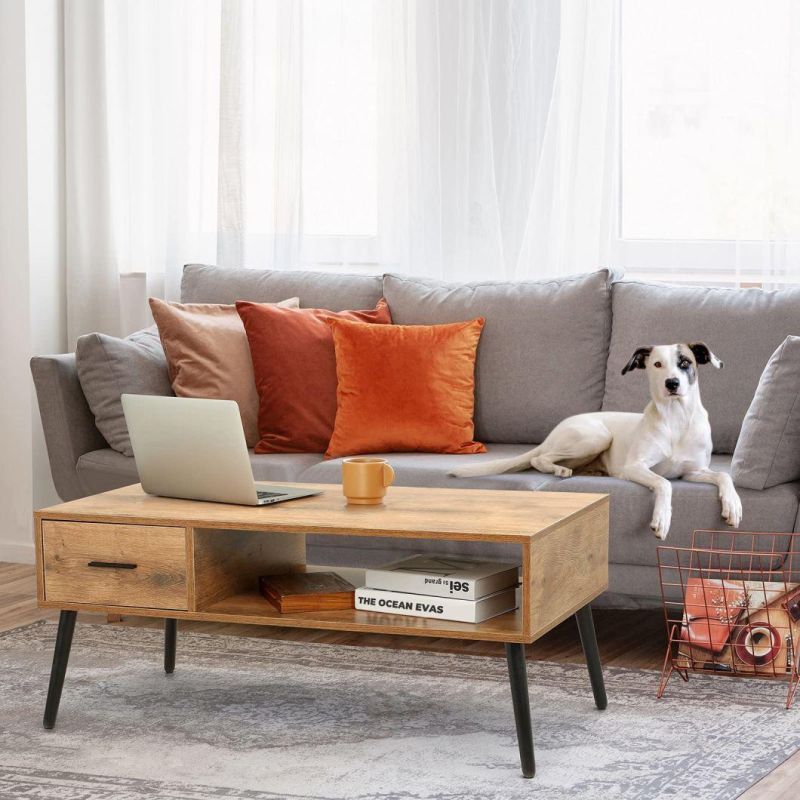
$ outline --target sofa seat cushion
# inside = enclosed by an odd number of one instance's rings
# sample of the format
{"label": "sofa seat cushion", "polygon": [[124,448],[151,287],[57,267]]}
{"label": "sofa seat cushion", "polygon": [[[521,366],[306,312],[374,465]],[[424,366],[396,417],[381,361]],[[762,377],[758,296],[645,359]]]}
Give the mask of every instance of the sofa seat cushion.
{"label": "sofa seat cushion", "polygon": [[[375,456],[386,458],[396,471],[395,486],[523,490],[537,490],[561,479],[532,470],[524,472],[473,478],[453,478],[447,472],[456,466],[481,460],[490,460],[514,456],[530,449],[530,445],[487,444],[487,453],[465,455],[418,453],[379,453]],[[318,463],[305,470],[298,479],[302,482],[319,483],[341,483],[342,459],[329,459]]]}
{"label": "sofa seat cushion", "polygon": [[776,349],[787,336],[800,334],[800,288],[771,291],[756,289],[733,289],[667,285],[633,281],[619,281],[612,285],[612,328],[603,410],[641,412],[649,400],[648,383],[642,370],[623,376],[620,372],[638,347],[670,343],[704,341],[724,363],[724,370],[700,367],[699,384],[704,405],[709,414],[715,453],[733,453],[741,427],[766,364]]}
{"label": "sofa seat cushion", "polygon": [[[667,539],[663,542],[654,537],[649,526],[653,509],[653,492],[637,483],[608,477],[592,476],[576,476],[547,487],[548,491],[600,492],[610,494],[610,537],[609,562],[621,564],[658,565],[656,546],[663,544],[668,546],[689,547],[694,529],[730,530],[721,518],[721,508],[716,486],[677,480],[672,482],[672,523]],[[782,532],[793,531],[798,510],[799,483],[790,483],[763,490],[738,489],[743,507],[743,517],[739,530],[751,532]],[[731,456],[717,455],[712,458],[712,469],[730,472]],[[779,546],[785,550],[788,545],[788,537],[780,537]]]}
{"label": "sofa seat cushion", "polygon": [[384,275],[384,292],[395,323],[402,325],[452,323],[482,317],[486,320],[477,354],[476,375],[475,438],[481,441],[512,443],[541,441],[560,420],[573,414],[601,410],[611,323],[609,273],[604,270],[593,273],[544,281],[492,282],[453,284],[397,275]]}
{"label": "sofa seat cushion", "polygon": [[[139,479],[134,459],[109,448],[89,452],[80,457],[77,463],[77,473],[86,494],[94,494],[138,482]],[[299,475],[314,464],[322,460],[322,454],[289,454],[257,455],[250,452],[250,459],[255,479],[259,481],[276,482],[294,482],[300,480]]]}
{"label": "sofa seat cushion", "polygon": [[214,266],[189,264],[184,267],[181,285],[181,302],[186,303],[209,303],[232,304],[239,300],[263,303],[275,303],[290,297],[299,296],[302,308],[322,308],[335,311],[357,308],[373,308],[382,296],[382,277],[378,275],[348,274],[331,272],[294,270],[230,269]]}

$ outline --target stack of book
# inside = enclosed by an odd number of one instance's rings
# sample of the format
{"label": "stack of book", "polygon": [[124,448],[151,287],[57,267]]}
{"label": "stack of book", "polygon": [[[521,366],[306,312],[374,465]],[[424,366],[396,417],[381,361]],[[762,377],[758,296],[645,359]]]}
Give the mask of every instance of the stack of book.
{"label": "stack of book", "polygon": [[519,565],[507,562],[495,562],[460,556],[419,554],[366,572],[366,586],[355,591],[355,609],[476,623],[510,611],[517,607],[516,589],[519,579]]}

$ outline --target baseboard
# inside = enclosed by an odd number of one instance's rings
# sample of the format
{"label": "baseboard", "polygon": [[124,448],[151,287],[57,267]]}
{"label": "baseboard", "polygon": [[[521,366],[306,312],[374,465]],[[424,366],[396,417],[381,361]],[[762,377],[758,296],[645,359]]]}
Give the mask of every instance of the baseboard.
{"label": "baseboard", "polygon": [[4,562],[33,564],[35,560],[35,555],[33,543],[27,544],[8,543],[0,542],[0,562]]}

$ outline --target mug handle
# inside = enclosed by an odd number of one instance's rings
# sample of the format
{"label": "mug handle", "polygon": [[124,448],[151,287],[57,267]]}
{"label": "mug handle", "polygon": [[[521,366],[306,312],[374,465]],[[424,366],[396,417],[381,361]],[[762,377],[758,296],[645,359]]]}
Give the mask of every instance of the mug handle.
{"label": "mug handle", "polygon": [[392,466],[387,463],[383,465],[383,486],[387,487],[391,486],[394,481],[395,477],[395,472]]}

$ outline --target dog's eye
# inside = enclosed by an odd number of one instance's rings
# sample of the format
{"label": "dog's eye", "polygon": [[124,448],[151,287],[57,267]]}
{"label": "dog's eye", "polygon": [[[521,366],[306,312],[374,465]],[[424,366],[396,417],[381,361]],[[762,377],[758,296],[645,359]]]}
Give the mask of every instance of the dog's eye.
{"label": "dog's eye", "polygon": [[678,365],[680,369],[685,370],[689,368],[691,363],[687,360],[681,360]]}
{"label": "dog's eye", "polygon": [[654,364],[655,369],[656,368],[660,368],[662,367],[662,363],[660,361],[656,361]]}

